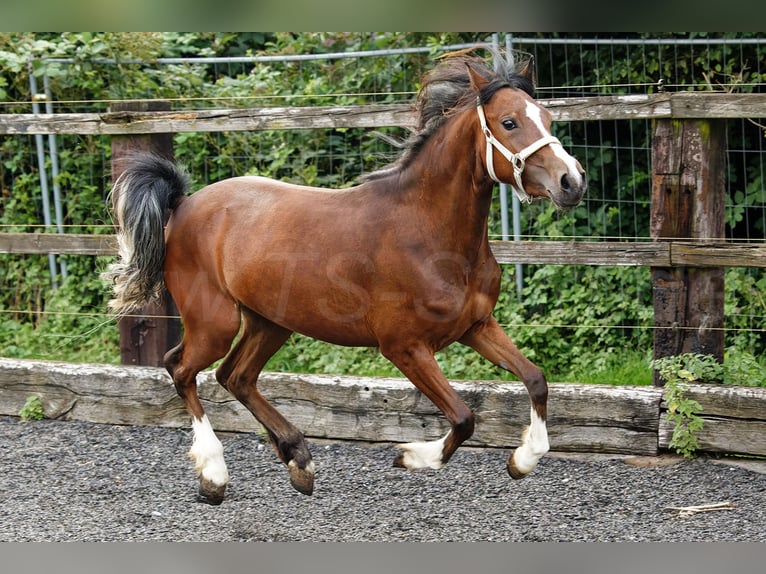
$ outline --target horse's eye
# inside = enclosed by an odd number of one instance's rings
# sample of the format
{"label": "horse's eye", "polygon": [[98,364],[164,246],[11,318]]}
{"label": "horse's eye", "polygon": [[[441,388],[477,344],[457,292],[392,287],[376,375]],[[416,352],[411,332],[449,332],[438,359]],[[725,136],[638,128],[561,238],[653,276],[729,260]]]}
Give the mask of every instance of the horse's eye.
{"label": "horse's eye", "polygon": [[517,126],[516,122],[514,120],[510,119],[506,119],[502,121],[502,125],[505,129],[509,131],[516,128]]}

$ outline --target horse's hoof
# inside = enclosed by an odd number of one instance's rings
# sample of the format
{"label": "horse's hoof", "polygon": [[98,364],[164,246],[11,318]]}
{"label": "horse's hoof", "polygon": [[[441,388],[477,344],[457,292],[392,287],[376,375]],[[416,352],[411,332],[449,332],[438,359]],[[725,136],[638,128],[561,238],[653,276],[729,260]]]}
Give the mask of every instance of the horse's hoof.
{"label": "horse's hoof", "polygon": [[197,502],[207,504],[213,506],[219,506],[223,501],[223,497],[217,497],[213,498],[206,495],[200,490],[197,495],[196,500]]}
{"label": "horse's hoof", "polygon": [[306,495],[312,495],[314,486],[314,477],[315,471],[313,461],[310,461],[304,469],[300,469],[293,459],[288,463],[288,467],[290,474],[290,481],[292,486],[299,492]]}
{"label": "horse's hoof", "polygon": [[405,463],[405,453],[404,451],[400,451],[397,455],[393,462],[393,467],[407,469],[407,467]]}
{"label": "horse's hoof", "polygon": [[507,464],[507,471],[511,478],[518,480],[525,478],[529,473],[524,473],[519,470],[516,466],[514,461],[513,454],[511,454],[508,459]]}
{"label": "horse's hoof", "polygon": [[223,501],[225,496],[226,484],[222,485],[217,485],[205,479],[200,479],[200,484],[197,497],[197,501],[216,506],[221,504]]}

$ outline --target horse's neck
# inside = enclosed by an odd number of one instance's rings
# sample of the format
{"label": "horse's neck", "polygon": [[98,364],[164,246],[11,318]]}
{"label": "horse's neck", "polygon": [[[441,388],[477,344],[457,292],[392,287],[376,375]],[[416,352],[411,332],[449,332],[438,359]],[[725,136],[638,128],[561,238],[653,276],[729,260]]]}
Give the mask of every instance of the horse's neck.
{"label": "horse's neck", "polygon": [[428,141],[411,167],[411,192],[421,209],[428,211],[436,225],[458,245],[464,246],[470,251],[478,248],[487,238],[487,221],[491,204],[493,184],[486,174],[477,148],[476,135],[479,131],[472,128],[470,122],[473,118],[464,114],[445,126]]}

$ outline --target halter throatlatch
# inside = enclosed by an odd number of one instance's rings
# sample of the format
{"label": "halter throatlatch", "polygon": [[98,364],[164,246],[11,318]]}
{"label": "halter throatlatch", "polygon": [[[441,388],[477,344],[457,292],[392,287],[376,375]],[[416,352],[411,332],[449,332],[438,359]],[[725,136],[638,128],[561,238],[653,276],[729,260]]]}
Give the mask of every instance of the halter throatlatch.
{"label": "halter throatlatch", "polygon": [[493,146],[513,165],[515,184],[511,186],[520,202],[525,203],[531,202],[532,198],[525,192],[521,178],[527,158],[543,147],[550,144],[560,144],[559,140],[552,135],[544,136],[515,154],[495,138],[487,125],[483,106],[477,102],[477,109],[482,131],[487,139],[486,164],[489,176],[496,182],[502,183],[495,174],[493,162]]}

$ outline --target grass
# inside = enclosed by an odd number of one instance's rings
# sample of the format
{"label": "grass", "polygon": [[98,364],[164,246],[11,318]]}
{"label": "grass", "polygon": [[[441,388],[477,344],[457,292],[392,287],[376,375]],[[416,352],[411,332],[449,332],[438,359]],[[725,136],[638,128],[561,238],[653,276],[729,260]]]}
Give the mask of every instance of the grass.
{"label": "grass", "polygon": [[[593,367],[582,366],[574,368],[567,376],[566,380],[585,384],[605,384],[619,386],[647,386],[652,385],[653,371],[650,367],[651,351],[636,351],[624,350],[619,353],[611,353],[601,357],[597,356]],[[600,358],[603,364],[598,365]]]}
{"label": "grass", "polygon": [[[344,348],[294,335],[266,365],[267,370],[286,372],[336,374],[364,376],[402,377],[401,373],[374,348]],[[569,366],[566,360],[560,361],[566,366],[540,365],[550,382],[571,382],[593,384],[626,385],[652,385],[652,371],[649,366],[650,352],[628,351],[615,352],[607,351]],[[472,350],[458,345],[454,345],[436,354],[436,359],[446,376],[453,380],[517,380],[513,375],[494,366]]]}
{"label": "grass", "polygon": [[[114,322],[100,323],[94,319],[87,322],[81,321],[72,331],[82,333],[75,336],[61,335],[62,325],[50,325],[44,320],[34,329],[28,324],[6,321],[1,323],[0,342],[1,354],[6,357],[63,361],[78,363],[101,363],[120,364],[119,335]],[[283,372],[394,377],[402,377],[401,373],[374,348],[349,348],[336,346],[294,334],[277,354],[267,363],[266,370]],[[651,385],[652,372],[649,366],[650,353],[626,350],[614,351],[610,350],[586,356],[563,357],[555,364],[540,364],[549,381],[617,385]],[[517,380],[513,375],[494,366],[471,349],[455,344],[437,353],[436,360],[448,378],[454,380]]]}

